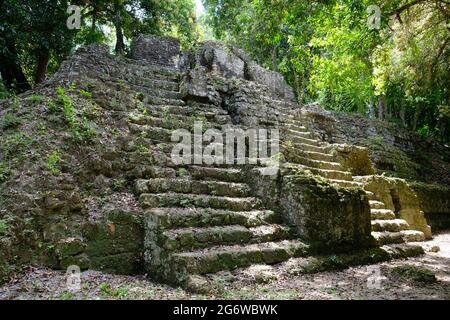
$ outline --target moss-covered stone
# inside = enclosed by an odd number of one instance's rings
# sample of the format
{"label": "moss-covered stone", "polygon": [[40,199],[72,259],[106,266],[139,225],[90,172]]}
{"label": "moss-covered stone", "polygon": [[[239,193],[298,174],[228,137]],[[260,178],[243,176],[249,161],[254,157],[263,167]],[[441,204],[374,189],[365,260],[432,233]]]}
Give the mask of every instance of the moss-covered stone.
{"label": "moss-covered stone", "polygon": [[446,229],[450,228],[450,189],[448,186],[432,184],[416,183],[410,183],[409,186],[414,190],[417,195],[420,207],[424,211],[426,219],[433,229],[436,230]]}
{"label": "moss-covered stone", "polygon": [[99,221],[90,224],[85,228],[84,237],[86,244],[85,252],[90,260],[89,267],[95,269],[106,270],[110,272],[132,274],[137,272],[142,269],[143,231],[140,217],[136,213],[117,210],[112,210],[106,214],[104,218]]}
{"label": "moss-covered stone", "polygon": [[280,208],[288,220],[296,226],[300,237],[314,244],[319,249],[336,250],[369,246],[370,230],[370,211],[367,197],[361,189],[340,189],[318,181],[310,177],[300,174],[282,177],[280,200]]}
{"label": "moss-covered stone", "polygon": [[372,163],[369,157],[368,150],[367,148],[343,144],[345,145],[333,145],[333,150],[337,161],[342,165],[344,170],[351,172],[353,176],[367,175],[371,175],[375,173]]}
{"label": "moss-covered stone", "polygon": [[362,189],[354,189],[338,188],[318,179],[304,171],[282,170],[280,176],[262,176],[259,171],[250,169],[247,175],[254,192],[263,199],[264,205],[280,213],[284,220],[296,227],[298,236],[311,244],[318,250],[346,250],[368,246],[370,242],[370,210],[367,196]]}

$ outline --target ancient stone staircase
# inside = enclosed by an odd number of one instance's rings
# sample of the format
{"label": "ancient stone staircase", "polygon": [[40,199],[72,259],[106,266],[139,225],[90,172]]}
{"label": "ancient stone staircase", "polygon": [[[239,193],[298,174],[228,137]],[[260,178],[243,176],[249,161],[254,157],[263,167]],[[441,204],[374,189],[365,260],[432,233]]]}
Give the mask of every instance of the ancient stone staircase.
{"label": "ancient stone staircase", "polygon": [[[140,99],[145,108],[144,114],[130,114],[128,121],[131,132],[152,140],[155,148],[166,156],[166,164],[135,180],[135,190],[145,214],[145,262],[148,273],[155,278],[176,284],[186,284],[192,275],[199,275],[262,263],[271,264],[281,262],[293,257],[307,255],[308,247],[296,238],[294,228],[283,224],[280,213],[265,209],[260,199],[253,197],[241,166],[221,165],[209,166],[193,165],[177,166],[170,161],[170,154],[174,145],[170,138],[174,129],[192,129],[195,121],[202,121],[204,129],[211,128],[221,129],[233,124],[227,111],[217,106],[195,102],[187,102],[181,99],[180,88],[180,75],[178,71],[163,67],[147,65],[136,61],[129,61],[123,66],[127,72],[113,75],[130,83],[133,90],[140,93]],[[351,173],[342,168],[341,164],[334,161],[332,146],[317,139],[310,133],[290,103],[273,100],[272,108],[276,119],[269,125],[282,129],[282,151],[286,154],[287,161],[284,165],[308,170],[342,187],[361,187],[362,183],[355,181]],[[422,232],[411,230],[405,220],[397,219],[392,211],[385,209],[384,204],[376,200],[373,193],[366,191],[370,201],[372,220],[372,234],[377,245],[425,240]]]}
{"label": "ancient stone staircase", "polygon": [[[363,187],[363,184],[354,180],[352,174],[344,169],[340,163],[334,162],[334,158],[331,145],[314,138],[307,128],[302,125],[302,121],[297,119],[296,116],[290,116],[287,121],[287,125],[284,131],[283,142],[283,150],[288,156],[288,161],[287,166],[299,167],[320,176],[341,187]],[[386,209],[386,205],[378,200],[373,192],[366,191],[371,209],[371,214],[372,236],[376,245],[380,246],[385,244],[409,242],[424,241],[425,237],[423,232],[411,229],[407,221],[397,218],[395,214],[392,210]]]}
{"label": "ancient stone staircase", "polygon": [[[171,141],[172,129],[191,129],[194,121],[202,120],[204,128],[221,128],[225,125],[231,125],[231,121],[226,111],[219,107],[198,103],[187,105],[185,101],[179,99],[178,80],[174,77],[166,77],[167,69],[158,69],[154,67],[151,73],[147,73],[141,68],[135,70],[141,78],[136,89],[143,93],[142,100],[146,108],[145,115],[130,116],[129,121],[130,130],[136,134],[144,135],[152,140],[157,148],[167,156],[167,168],[160,168],[147,177],[136,180],[135,187],[141,206],[145,211],[146,232],[145,247],[145,260],[147,269],[150,275],[161,280],[178,284],[186,283],[191,275],[208,273],[248,266],[255,263],[265,263],[270,264],[284,261],[294,256],[304,255],[307,247],[295,237],[294,229],[282,223],[280,214],[264,208],[260,200],[251,196],[249,187],[240,167],[231,165],[209,166],[199,166],[193,165],[177,166],[170,162],[170,153],[174,145]],[[145,84],[157,84],[165,90],[143,90]]]}

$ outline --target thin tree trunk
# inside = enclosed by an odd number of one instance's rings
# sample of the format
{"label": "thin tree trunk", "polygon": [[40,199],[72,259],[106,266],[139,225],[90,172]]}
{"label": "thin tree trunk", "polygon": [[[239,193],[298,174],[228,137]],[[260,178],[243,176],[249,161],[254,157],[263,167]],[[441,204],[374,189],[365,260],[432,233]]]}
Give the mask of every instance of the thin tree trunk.
{"label": "thin tree trunk", "polygon": [[370,98],[367,104],[367,109],[368,107],[367,113],[369,118],[371,119],[375,118],[375,113],[374,102],[373,98]]}
{"label": "thin tree trunk", "polygon": [[31,89],[30,85],[24,74],[20,64],[18,58],[14,43],[7,42],[5,48],[9,54],[3,54],[0,49],[0,71],[4,85],[9,90],[15,91],[17,93],[21,93]]}
{"label": "thin tree trunk", "polygon": [[300,82],[298,74],[294,71],[294,80],[295,88],[297,95],[297,100],[300,105],[302,105],[303,101],[303,96],[302,91],[300,86]]}
{"label": "thin tree trunk", "polygon": [[403,126],[406,127],[406,110],[405,106],[403,102],[401,102],[400,117],[400,118],[402,121]]}
{"label": "thin tree trunk", "polygon": [[92,14],[92,19],[91,30],[93,33],[96,29],[97,14],[97,10],[95,6],[94,7]]}
{"label": "thin tree trunk", "polygon": [[125,51],[124,39],[122,27],[122,19],[121,15],[122,7],[122,2],[118,0],[115,4],[115,19],[114,23],[116,31],[116,45],[115,50],[116,54],[121,55],[123,55]]}
{"label": "thin tree trunk", "polygon": [[49,51],[48,49],[44,49],[39,52],[38,57],[36,71],[35,75],[35,79],[34,79],[36,84],[42,83],[45,79],[49,60]]}
{"label": "thin tree trunk", "polygon": [[419,118],[421,111],[421,107],[422,106],[418,105],[415,110],[412,126],[412,130],[415,131],[417,128]]}
{"label": "thin tree trunk", "polygon": [[272,48],[272,67],[273,71],[274,71],[278,72],[277,55],[277,47],[274,45]]}
{"label": "thin tree trunk", "polygon": [[384,96],[379,96],[378,99],[378,118],[381,120],[383,120],[385,115],[385,100]]}

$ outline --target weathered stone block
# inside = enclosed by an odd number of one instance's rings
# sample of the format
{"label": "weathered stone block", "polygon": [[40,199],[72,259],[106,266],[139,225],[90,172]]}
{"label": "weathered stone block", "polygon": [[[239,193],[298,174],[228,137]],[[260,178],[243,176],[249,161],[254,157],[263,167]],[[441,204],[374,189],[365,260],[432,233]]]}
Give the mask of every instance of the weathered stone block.
{"label": "weathered stone block", "polygon": [[121,274],[132,274],[138,272],[142,267],[143,231],[140,218],[136,213],[126,212],[119,210],[112,210],[101,220],[91,224],[86,227],[84,233],[84,237],[87,245],[85,252],[89,258],[89,267],[95,269],[103,270]]}
{"label": "weathered stone block", "polygon": [[362,189],[337,189],[330,185],[319,182],[311,177],[298,173],[294,175],[283,176],[281,184],[280,203],[280,209],[284,213],[287,220],[296,226],[300,237],[321,249],[330,250],[338,250],[368,246],[370,242],[370,210],[367,197]]}
{"label": "weathered stone block", "polygon": [[266,86],[273,92],[280,96],[292,101],[295,101],[295,96],[293,92],[291,87],[287,84],[284,78],[280,73],[273,71],[265,69],[257,64],[252,62],[247,65],[248,79],[250,80]]}
{"label": "weathered stone block", "polygon": [[338,162],[342,165],[344,170],[351,172],[353,176],[372,175],[376,172],[375,171],[370,160],[367,148],[344,144],[337,144],[333,145],[334,153]]}
{"label": "weathered stone block", "polygon": [[300,172],[293,172],[289,170],[282,170],[279,177],[262,176],[255,170],[251,170],[247,175],[254,192],[263,199],[264,205],[280,213],[285,220],[296,227],[299,237],[319,250],[337,251],[354,249],[360,247],[366,247],[370,245],[371,219],[368,199],[364,191],[360,189],[339,189]]}
{"label": "weathered stone block", "polygon": [[219,105],[221,100],[220,95],[215,89],[211,79],[209,77],[207,72],[205,68],[200,66],[196,68],[188,71],[182,82],[180,86],[181,97],[186,100],[190,100],[205,103],[211,103],[215,105]]}
{"label": "weathered stone block", "polygon": [[244,78],[245,63],[237,56],[223,44],[211,41],[206,42],[202,43],[202,47],[200,55],[200,63],[213,73],[227,78],[232,77],[240,78]]}
{"label": "weathered stone block", "polygon": [[148,35],[140,35],[131,43],[131,58],[138,60],[144,60],[150,63],[175,68],[179,68],[180,60],[180,44],[179,40],[171,37]]}
{"label": "weathered stone block", "polygon": [[450,189],[448,186],[419,183],[412,183],[408,185],[414,190],[417,195],[420,207],[424,211],[427,221],[431,226],[435,230],[447,229],[450,228]]}

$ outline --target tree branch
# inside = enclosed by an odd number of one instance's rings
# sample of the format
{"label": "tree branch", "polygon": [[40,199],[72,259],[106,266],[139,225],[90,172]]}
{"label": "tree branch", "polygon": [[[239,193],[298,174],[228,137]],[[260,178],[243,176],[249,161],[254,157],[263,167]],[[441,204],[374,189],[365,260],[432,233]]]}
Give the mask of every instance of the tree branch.
{"label": "tree branch", "polygon": [[428,0],[415,0],[411,2],[404,5],[389,13],[389,15],[395,15],[398,17],[404,11],[408,9],[413,6],[414,6],[423,2],[425,2]]}

